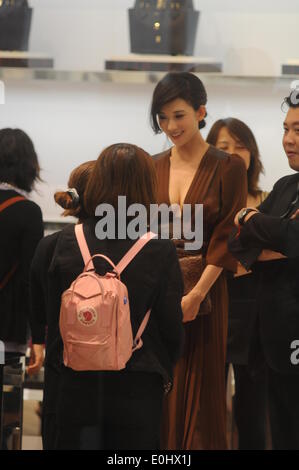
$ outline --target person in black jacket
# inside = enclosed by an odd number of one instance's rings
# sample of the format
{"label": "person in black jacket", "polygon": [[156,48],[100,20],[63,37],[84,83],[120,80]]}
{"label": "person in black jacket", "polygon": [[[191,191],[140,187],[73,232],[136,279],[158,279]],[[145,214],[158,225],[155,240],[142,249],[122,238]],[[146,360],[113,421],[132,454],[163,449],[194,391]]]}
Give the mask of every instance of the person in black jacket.
{"label": "person in black jacket", "polygon": [[[32,348],[31,361],[27,371],[29,375],[35,375],[41,368],[44,361],[44,347],[46,342],[44,393],[42,411],[42,438],[44,450],[53,450],[55,447],[57,431],[56,426],[56,400],[60,377],[60,359],[56,352],[59,335],[58,324],[54,321],[51,309],[51,299],[49,291],[51,285],[49,281],[49,269],[56,245],[61,232],[57,232],[42,239],[37,248],[32,262],[30,278],[31,296],[31,306],[30,323],[32,338]],[[68,182],[69,190],[56,192],[54,196],[55,202],[65,209],[62,216],[72,216],[78,218],[80,222],[84,221],[87,217],[83,202],[83,196],[90,173],[94,167],[95,161],[89,161],[81,164],[72,171]]]}
{"label": "person in black jacket", "polygon": [[239,229],[230,242],[230,250],[248,270],[256,260],[264,261],[254,265],[254,269],[260,273],[260,287],[258,293],[262,343],[268,367],[268,389],[273,449],[299,449],[299,363],[293,360],[293,346],[299,338],[299,228],[299,221],[296,217],[299,206],[299,102],[292,93],[285,101],[289,108],[284,124],[283,144],[290,166],[296,173],[282,178],[275,184],[269,196],[257,209],[249,208],[241,210],[236,217],[236,223]]}
{"label": "person in black jacket", "polygon": [[26,133],[19,129],[4,128],[0,132],[0,265],[0,339],[5,345],[5,353],[25,353],[27,348],[27,341],[29,337],[28,323],[29,309],[29,270],[36,246],[43,235],[43,227],[42,214],[39,206],[29,199],[29,194],[33,188],[35,181],[39,179],[40,170],[37,156],[32,141]]}
{"label": "person in black jacket", "polygon": [[[128,288],[132,328],[134,337],[147,310],[151,308],[150,320],[142,336],[143,347],[132,355],[125,369],[120,371],[78,372],[64,366],[62,368],[56,413],[58,430],[56,448],[63,449],[157,449],[159,445],[160,422],[164,390],[169,390],[171,384],[173,367],[180,353],[183,336],[181,302],[183,283],[174,245],[171,241],[152,239],[124,270],[121,279]],[[155,202],[156,178],[152,159],[141,149],[129,144],[118,144],[107,148],[101,154],[89,179],[84,198],[84,207],[90,217],[83,224],[84,234],[91,254],[100,253],[108,256],[116,265],[135,242],[127,237],[98,239],[95,233],[98,219],[94,214],[99,204],[109,204],[117,210],[118,195],[126,196],[127,206],[136,203],[143,204],[148,210],[150,204]],[[48,324],[48,361],[56,367],[61,364],[63,347],[58,328],[61,295],[83,270],[84,264],[74,232],[74,226],[69,226],[60,233],[54,251],[47,276],[47,310],[50,316]],[[123,226],[116,215],[116,232],[126,230],[131,219],[123,219]],[[104,274],[108,268],[105,261],[96,260],[95,264],[98,274]],[[41,295],[41,291],[32,284],[32,296],[37,298]],[[36,259],[34,270],[43,269],[42,262]],[[40,253],[40,259],[47,259],[47,253]]]}
{"label": "person in black jacket", "polygon": [[[235,390],[233,398],[233,414],[238,432],[238,450],[264,450],[266,446],[266,371],[265,362],[260,345],[260,341],[258,313],[255,309],[258,277],[252,272],[248,272],[239,263],[237,274],[228,276],[229,309],[228,322],[228,332],[226,358],[226,377],[228,377],[229,363],[233,367]],[[254,135],[251,130],[243,121],[231,117],[224,119],[220,119],[214,123],[206,139],[207,142],[224,151],[241,156],[246,166],[248,187],[247,205],[255,207],[261,204],[268,194],[261,191],[258,185],[259,176],[263,172],[263,168],[257,143]]]}

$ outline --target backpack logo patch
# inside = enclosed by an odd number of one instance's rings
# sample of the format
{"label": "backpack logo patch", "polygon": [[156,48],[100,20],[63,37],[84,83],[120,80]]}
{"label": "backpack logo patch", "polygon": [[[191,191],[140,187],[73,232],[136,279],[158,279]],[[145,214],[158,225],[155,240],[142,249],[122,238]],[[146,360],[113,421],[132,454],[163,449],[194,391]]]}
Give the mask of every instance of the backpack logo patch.
{"label": "backpack logo patch", "polygon": [[85,307],[80,309],[77,315],[78,321],[85,326],[93,326],[96,322],[98,318],[98,316],[96,310],[92,307]]}

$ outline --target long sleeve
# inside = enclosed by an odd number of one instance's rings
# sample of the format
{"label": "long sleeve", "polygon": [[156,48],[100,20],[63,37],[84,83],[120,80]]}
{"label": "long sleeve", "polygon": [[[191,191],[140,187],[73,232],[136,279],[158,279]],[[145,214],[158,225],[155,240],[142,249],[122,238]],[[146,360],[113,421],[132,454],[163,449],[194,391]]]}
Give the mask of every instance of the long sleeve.
{"label": "long sleeve", "polygon": [[266,249],[270,249],[281,253],[290,258],[299,256],[299,219],[291,220],[286,220],[262,214],[258,214],[250,218],[240,233],[240,240],[243,245],[247,245],[254,242],[254,244]]}
{"label": "long sleeve", "polygon": [[222,166],[221,177],[221,191],[220,196],[221,200],[220,215],[219,221],[215,227],[212,234],[207,253],[207,264],[218,266],[232,271],[236,271],[236,261],[233,256],[229,253],[227,243],[229,235],[234,225],[234,217],[239,210],[246,205],[247,191],[247,179],[245,166],[241,158],[237,156],[229,156],[221,162]]}
{"label": "long sleeve", "polygon": [[279,205],[279,199],[281,199],[281,192],[284,193],[284,188],[288,183],[289,176],[287,176],[279,179],[274,185],[271,191],[265,200],[259,205],[257,209],[262,213],[264,214],[268,214],[273,213],[273,209],[275,209],[275,206]]}
{"label": "long sleeve", "polygon": [[[32,340],[33,344],[45,344],[46,324],[46,305],[44,291],[42,284],[41,274],[39,269],[38,260],[39,258],[35,257],[32,262],[30,274],[30,325]],[[37,249],[37,254],[39,251]]]}
{"label": "long sleeve", "polygon": [[180,268],[176,253],[175,246],[171,243],[167,259],[167,270],[164,277],[162,285],[160,287],[160,291],[152,310],[152,314],[157,320],[163,344],[165,345],[171,361],[172,365],[174,365],[180,355],[183,341],[183,331],[182,316],[181,301],[183,294],[183,282]]}
{"label": "long sleeve", "polygon": [[[0,242],[1,252],[0,281],[12,270],[13,274],[9,279],[4,288],[0,290],[0,331],[1,339],[8,342],[23,344],[27,343],[28,325],[28,320],[30,308],[29,295],[29,275],[31,262],[36,248],[39,241],[43,235],[43,225],[41,209],[32,201],[25,199],[18,202],[8,207],[0,216],[1,221]],[[19,195],[14,191],[0,191],[0,195],[1,203]]]}
{"label": "long sleeve", "polygon": [[43,236],[43,227],[42,214],[40,208],[35,204],[28,200],[27,204],[26,211],[28,219],[27,222],[23,224],[23,232],[21,240],[20,253],[21,251],[20,260],[20,265],[19,267],[22,279],[25,284],[26,290],[28,290],[29,283],[29,279],[30,267],[36,249],[39,242]]}
{"label": "long sleeve", "polygon": [[285,213],[296,195],[296,190],[298,182],[298,175],[294,174],[283,177],[276,182],[271,192],[267,198],[259,207],[260,213],[253,216],[248,221],[241,229],[239,235],[235,229],[230,236],[229,245],[229,249],[240,262],[249,270],[254,263],[263,249],[267,249],[280,252],[288,257],[294,257],[299,256],[298,244],[299,236],[299,220],[281,219],[281,215]]}
{"label": "long sleeve", "polygon": [[48,322],[47,319],[47,310],[49,301],[48,286],[48,271],[58,236],[58,232],[41,240],[36,250],[35,255],[32,261],[30,273],[30,325],[32,337],[32,342],[35,344],[41,344],[45,343],[46,327]]}

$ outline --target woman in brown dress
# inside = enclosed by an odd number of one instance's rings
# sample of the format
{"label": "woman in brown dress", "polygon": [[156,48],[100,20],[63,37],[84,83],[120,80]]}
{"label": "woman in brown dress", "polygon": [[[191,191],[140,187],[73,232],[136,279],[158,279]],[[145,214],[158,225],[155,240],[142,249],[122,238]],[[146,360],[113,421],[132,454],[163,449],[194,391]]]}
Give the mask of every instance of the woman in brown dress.
{"label": "woman in brown dress", "polygon": [[[228,236],[234,225],[234,216],[244,205],[247,196],[246,169],[240,157],[229,155],[207,144],[200,133],[205,124],[207,96],[202,82],[192,73],[168,73],[157,85],[154,91],[151,110],[152,127],[156,133],[164,132],[174,145],[168,150],[156,156],[156,166],[158,178],[158,202],[170,204],[177,203],[182,209],[184,204],[191,204],[194,218],[194,204],[203,204],[203,245],[201,252],[205,258],[206,266],[195,286],[182,300],[182,304],[185,326],[185,347],[183,355],[175,369],[173,389],[165,401],[165,411],[161,447],[167,449],[226,449],[225,357],[227,330],[227,294],[225,270],[236,271],[236,262],[228,252],[227,245]],[[208,292],[213,306],[209,315],[198,315],[202,303]]]}

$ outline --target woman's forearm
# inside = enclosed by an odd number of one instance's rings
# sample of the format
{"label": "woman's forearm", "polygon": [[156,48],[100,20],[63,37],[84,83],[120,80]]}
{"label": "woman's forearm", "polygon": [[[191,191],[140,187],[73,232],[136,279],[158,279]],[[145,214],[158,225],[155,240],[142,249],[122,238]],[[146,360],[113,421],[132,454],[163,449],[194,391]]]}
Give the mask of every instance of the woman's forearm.
{"label": "woman's forearm", "polygon": [[193,289],[193,293],[203,300],[224,269],[223,268],[212,265],[207,265],[203,272],[202,276],[201,277],[198,282]]}

